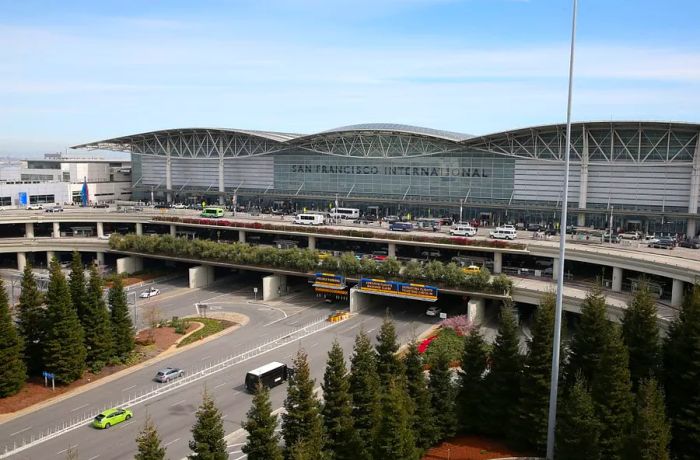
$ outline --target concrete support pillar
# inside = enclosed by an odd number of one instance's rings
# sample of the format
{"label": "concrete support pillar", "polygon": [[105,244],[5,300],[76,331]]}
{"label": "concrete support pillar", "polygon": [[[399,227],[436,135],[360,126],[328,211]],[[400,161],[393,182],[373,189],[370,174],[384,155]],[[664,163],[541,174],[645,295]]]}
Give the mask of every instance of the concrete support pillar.
{"label": "concrete support pillar", "polygon": [[316,248],[316,237],[314,236],[309,236],[308,239],[308,249],[313,250],[317,249]]}
{"label": "concrete support pillar", "polygon": [[246,241],[246,233],[244,230],[240,230],[238,231],[239,241],[241,243],[245,243]]}
{"label": "concrete support pillar", "polygon": [[285,275],[278,275],[270,275],[263,278],[263,285],[262,289],[263,293],[263,301],[278,299],[282,294],[286,292],[287,286],[287,281]]}
{"label": "concrete support pillar", "polygon": [[29,222],[25,223],[25,238],[34,238],[34,225],[32,222]]}
{"label": "concrete support pillar", "polygon": [[671,302],[672,307],[680,307],[682,303],[683,299],[684,289],[684,284],[683,280],[673,279],[672,285]]}
{"label": "concrete support pillar", "polygon": [[219,147],[218,177],[218,189],[221,194],[219,196],[219,204],[224,206],[225,202],[225,195],[224,166],[224,155],[223,146],[221,140]]}
{"label": "concrete support pillar", "polygon": [[687,222],[687,231],[686,233],[689,238],[694,238],[697,234],[697,220],[693,218],[689,218]]}
{"label": "concrete support pillar", "polygon": [[556,280],[558,275],[559,269],[559,260],[558,258],[554,258],[553,260],[552,271],[552,278]]}
{"label": "concrete support pillar", "polygon": [[[691,175],[690,191],[688,207],[688,212],[691,214],[697,214],[700,195],[700,141],[696,141],[695,146],[693,164]],[[694,237],[696,232],[696,226],[695,219],[689,218],[687,226],[687,234]]]}
{"label": "concrete support pillar", "polygon": [[58,222],[53,222],[53,236],[54,238],[58,238],[61,236],[60,233],[60,223]]}
{"label": "concrete support pillar", "polygon": [[493,273],[496,274],[500,274],[502,271],[502,253],[498,252],[494,252],[494,260]]}
{"label": "concrete support pillar", "polygon": [[386,301],[386,297],[361,292],[358,288],[354,287],[350,289],[349,308],[349,313],[356,313],[372,307],[380,307],[382,303]]}
{"label": "concrete support pillar", "polygon": [[387,252],[389,257],[396,257],[396,243],[391,242],[389,243],[388,244],[388,248]]}
{"label": "concrete support pillar", "polygon": [[122,257],[117,259],[116,264],[116,270],[117,274],[125,273],[129,274],[143,270],[143,258],[138,256],[128,256],[126,257]]}
{"label": "concrete support pillar", "polygon": [[170,236],[175,237],[177,236],[177,226],[173,224],[172,223],[169,227],[170,232]]}
{"label": "concrete support pillar", "polygon": [[[589,166],[589,152],[588,137],[585,124],[582,129],[583,141],[581,155],[579,183],[579,196],[578,205],[579,209],[587,209],[588,172]],[[578,218],[579,222],[583,221],[583,223],[579,223],[580,226],[585,226],[585,214],[581,213]],[[565,222],[560,225],[566,228],[566,224]]]}
{"label": "concrete support pillar", "polygon": [[26,253],[24,252],[18,252],[17,255],[17,263],[18,269],[19,271],[23,271],[25,269],[27,261],[26,258]]}
{"label": "concrete support pillar", "polygon": [[48,267],[52,259],[56,256],[54,251],[48,251],[46,252],[47,262],[47,267]]}
{"label": "concrete support pillar", "polygon": [[97,222],[96,225],[97,230],[97,234],[98,238],[103,238],[104,236],[104,226],[103,222]]}
{"label": "concrete support pillar", "polygon": [[206,287],[210,285],[214,282],[214,267],[207,265],[202,265],[195,267],[189,268],[189,286],[191,289],[196,288],[201,288]]}
{"label": "concrete support pillar", "polygon": [[135,225],[136,236],[137,235],[143,235],[143,224],[139,222],[138,221]]}
{"label": "concrete support pillar", "polygon": [[168,203],[172,203],[172,175],[171,152],[171,142],[169,138],[166,141],[166,199]]}
{"label": "concrete support pillar", "polygon": [[612,292],[622,292],[623,269],[619,267],[613,267],[612,280]]}
{"label": "concrete support pillar", "polygon": [[97,252],[96,255],[96,263],[100,266],[106,265],[105,264],[105,253],[103,252]]}
{"label": "concrete support pillar", "polygon": [[584,213],[578,213],[577,220],[577,226],[581,227],[585,227],[586,225],[586,214]]}
{"label": "concrete support pillar", "polygon": [[478,325],[482,323],[484,319],[485,303],[484,298],[474,298],[470,299],[467,305],[467,317],[473,324]]}

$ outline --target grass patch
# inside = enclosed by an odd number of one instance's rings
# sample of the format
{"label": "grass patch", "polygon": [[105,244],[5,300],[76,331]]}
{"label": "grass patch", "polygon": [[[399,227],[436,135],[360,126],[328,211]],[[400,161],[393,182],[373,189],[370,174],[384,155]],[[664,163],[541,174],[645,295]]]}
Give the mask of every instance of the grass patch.
{"label": "grass patch", "polygon": [[229,321],[216,319],[196,317],[198,318],[187,318],[188,321],[202,323],[204,327],[191,334],[178,343],[177,348],[181,347],[197,341],[209,336],[217,333],[233,325],[234,323]]}

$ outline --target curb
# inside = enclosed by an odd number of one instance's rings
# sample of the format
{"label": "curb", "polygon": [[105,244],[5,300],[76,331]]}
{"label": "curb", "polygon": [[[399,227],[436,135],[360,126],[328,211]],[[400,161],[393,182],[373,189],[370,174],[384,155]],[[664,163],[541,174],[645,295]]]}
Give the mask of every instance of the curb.
{"label": "curb", "polygon": [[177,348],[177,343],[196,331],[196,330],[182,337],[173,345],[156,356],[147,360],[100,379],[94,381],[57,396],[8,414],[0,414],[0,425],[38,410],[40,410],[85,392],[93,389],[122,377],[133,373],[172,356],[188,350],[202,344],[212,341],[230,333],[245,325],[250,321],[246,315],[238,314],[245,319],[241,323],[232,326],[205,338],[184,346],[181,348]]}

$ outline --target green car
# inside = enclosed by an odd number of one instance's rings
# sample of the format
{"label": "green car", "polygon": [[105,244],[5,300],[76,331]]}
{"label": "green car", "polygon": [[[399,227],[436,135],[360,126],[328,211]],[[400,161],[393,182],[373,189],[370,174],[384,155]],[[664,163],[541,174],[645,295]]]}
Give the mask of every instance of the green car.
{"label": "green car", "polygon": [[133,412],[127,409],[117,408],[113,408],[104,411],[95,417],[92,423],[94,427],[99,428],[105,429],[129,419],[133,416]]}

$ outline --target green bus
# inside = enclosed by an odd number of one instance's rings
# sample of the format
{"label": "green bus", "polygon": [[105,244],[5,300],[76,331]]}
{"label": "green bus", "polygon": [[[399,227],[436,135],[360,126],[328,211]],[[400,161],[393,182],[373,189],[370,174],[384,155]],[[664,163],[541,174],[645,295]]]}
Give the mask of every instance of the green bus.
{"label": "green bus", "polygon": [[224,211],[222,208],[214,207],[205,207],[201,213],[201,217],[212,218],[216,218],[223,217],[224,215]]}

